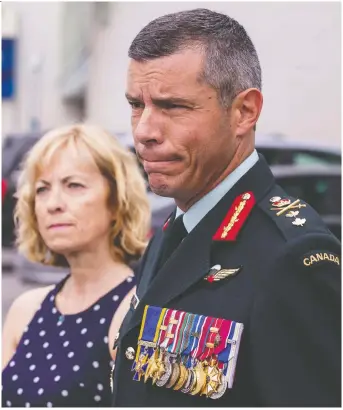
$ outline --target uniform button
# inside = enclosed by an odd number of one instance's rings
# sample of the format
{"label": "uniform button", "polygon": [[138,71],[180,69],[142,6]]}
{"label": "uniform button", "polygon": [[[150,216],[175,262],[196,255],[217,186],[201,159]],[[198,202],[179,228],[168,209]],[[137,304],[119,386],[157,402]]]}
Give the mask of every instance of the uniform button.
{"label": "uniform button", "polygon": [[132,347],[128,347],[126,350],[125,355],[128,360],[134,360],[135,355],[135,351]]}

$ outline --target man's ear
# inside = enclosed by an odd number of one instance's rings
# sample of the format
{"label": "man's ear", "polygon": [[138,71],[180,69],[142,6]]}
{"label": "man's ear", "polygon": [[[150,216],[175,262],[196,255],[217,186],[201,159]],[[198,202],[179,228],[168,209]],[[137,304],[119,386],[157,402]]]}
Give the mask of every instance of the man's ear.
{"label": "man's ear", "polygon": [[244,135],[255,127],[256,122],[257,122],[261,112],[263,103],[263,98],[262,94],[259,90],[254,88],[251,88],[244,91],[237,95],[233,103],[232,107],[235,114],[236,124],[236,136]]}

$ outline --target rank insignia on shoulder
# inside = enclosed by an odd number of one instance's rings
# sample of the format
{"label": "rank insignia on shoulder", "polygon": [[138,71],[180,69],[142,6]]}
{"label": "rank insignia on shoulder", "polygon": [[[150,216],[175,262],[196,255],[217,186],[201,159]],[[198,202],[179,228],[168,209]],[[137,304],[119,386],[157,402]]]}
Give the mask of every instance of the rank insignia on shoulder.
{"label": "rank insignia on shoulder", "polygon": [[305,224],[306,220],[305,218],[296,218],[292,223],[293,225],[298,226],[303,226]]}
{"label": "rank insignia on shoulder", "polygon": [[214,265],[210,270],[208,274],[203,279],[211,283],[219,281],[224,279],[230,277],[237,275],[242,269],[242,265],[236,268],[228,269],[223,269],[222,270],[221,265]]}
{"label": "rank insignia on shoulder", "polygon": [[306,219],[298,217],[299,213],[299,210],[293,210],[296,209],[300,209],[307,206],[299,201],[301,200],[298,199],[292,202],[289,198],[273,197],[269,200],[272,204],[271,211],[277,211],[275,216],[280,216],[284,214],[288,218],[296,218],[291,222],[295,226],[302,226],[306,223]]}
{"label": "rank insignia on shoulder", "polygon": [[243,330],[243,324],[234,321],[189,313],[181,311],[145,305],[137,346],[136,357],[131,370],[135,372],[134,379],[138,381],[144,376],[144,383],[151,379],[153,384],[157,386],[180,391],[185,394],[205,396],[214,399],[218,399],[225,393],[227,389],[232,388],[241,337]]}
{"label": "rank insignia on shoulder", "polygon": [[228,212],[217,231],[214,235],[212,239],[216,241],[232,241],[236,240],[237,236],[252,210],[256,202],[253,192],[246,192],[237,196]]}
{"label": "rank insignia on shoulder", "polygon": [[308,253],[302,257],[303,265],[307,266],[308,267],[321,263],[327,262],[336,264],[336,265],[340,266],[340,258],[336,254],[329,252],[317,251],[313,251]]}

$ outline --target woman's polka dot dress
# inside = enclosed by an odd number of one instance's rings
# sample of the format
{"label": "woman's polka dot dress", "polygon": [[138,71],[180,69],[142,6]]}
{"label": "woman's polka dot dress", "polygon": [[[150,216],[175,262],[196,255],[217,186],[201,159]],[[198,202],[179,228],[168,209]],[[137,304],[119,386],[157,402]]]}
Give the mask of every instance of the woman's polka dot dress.
{"label": "woman's polka dot dress", "polygon": [[49,293],[23,334],[15,353],[2,373],[2,407],[102,407],[111,405],[110,374],[112,363],[108,347],[108,332],[114,313],[124,297],[135,285],[134,279],[130,277],[101,298],[86,310],[78,314],[62,316],[55,305],[55,297],[69,277],[69,275]]}

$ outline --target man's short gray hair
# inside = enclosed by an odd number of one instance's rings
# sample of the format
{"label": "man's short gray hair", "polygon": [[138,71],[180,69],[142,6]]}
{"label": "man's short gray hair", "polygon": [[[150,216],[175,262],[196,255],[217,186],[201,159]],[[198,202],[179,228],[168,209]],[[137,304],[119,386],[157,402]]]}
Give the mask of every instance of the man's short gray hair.
{"label": "man's short gray hair", "polygon": [[157,18],[144,27],[134,39],[129,49],[129,57],[137,61],[144,61],[171,55],[185,49],[194,49],[199,48],[204,52],[205,58],[204,67],[199,79],[204,80],[217,91],[219,99],[224,107],[230,106],[236,95],[249,88],[256,88],[261,90],[261,68],[255,48],[250,38],[243,27],[235,20],[223,14],[206,9],[197,9],[170,14]]}

